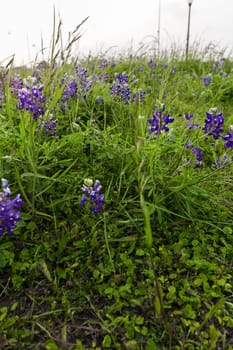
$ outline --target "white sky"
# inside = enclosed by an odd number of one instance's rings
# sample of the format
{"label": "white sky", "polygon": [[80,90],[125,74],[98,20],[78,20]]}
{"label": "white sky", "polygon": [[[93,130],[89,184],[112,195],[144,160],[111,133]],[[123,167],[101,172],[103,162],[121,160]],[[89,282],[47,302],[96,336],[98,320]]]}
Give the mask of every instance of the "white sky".
{"label": "white sky", "polygon": [[[90,17],[81,28],[82,37],[77,48],[77,54],[99,53],[111,50],[125,51],[139,47],[139,43],[143,42],[147,45],[154,43],[158,28],[158,18],[159,0],[35,0],[0,0],[1,7],[0,26],[0,65],[6,63],[8,56],[15,54],[15,64],[29,63],[34,60],[41,47],[41,36],[45,47],[49,47],[53,28],[53,11],[55,7],[57,21],[59,15],[62,21],[62,32],[65,41],[69,32],[73,31],[82,20],[88,16]],[[212,42],[219,47],[233,49],[233,0],[193,0],[191,11],[190,45],[194,42],[200,42],[200,46]],[[188,7],[187,0],[160,0],[161,5],[160,28],[160,37],[161,49],[171,45],[185,48],[188,17]]]}

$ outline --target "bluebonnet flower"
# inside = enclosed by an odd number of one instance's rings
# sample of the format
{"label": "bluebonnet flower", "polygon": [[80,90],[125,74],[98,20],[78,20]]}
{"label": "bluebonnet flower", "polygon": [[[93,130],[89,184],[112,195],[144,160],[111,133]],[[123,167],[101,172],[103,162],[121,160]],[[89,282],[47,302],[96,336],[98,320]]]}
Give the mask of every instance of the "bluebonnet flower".
{"label": "bluebonnet flower", "polygon": [[225,141],[224,148],[233,148],[233,130],[232,132],[228,132],[226,135],[222,136],[222,140]]}
{"label": "bluebonnet flower", "polygon": [[193,118],[193,114],[188,114],[187,112],[184,116],[187,121],[188,119],[188,121]]}
{"label": "bluebonnet flower", "polygon": [[173,122],[174,120],[174,118],[172,118],[171,119],[170,114],[166,114],[164,113],[165,109],[165,105],[163,103],[161,106],[161,109],[159,110],[158,106],[155,106],[155,111],[151,119],[148,120],[148,122],[151,126],[148,128],[149,132],[149,138],[153,133],[156,137],[157,136],[163,131],[167,132],[169,129],[168,124]]}
{"label": "bluebonnet flower", "polygon": [[196,159],[196,161],[195,168],[199,168],[201,164],[201,162],[203,158],[203,153],[200,148],[201,147],[197,146],[192,147],[192,145],[189,139],[185,145],[186,148],[190,149],[193,154],[195,155]]}
{"label": "bluebonnet flower", "polygon": [[12,88],[12,92],[16,95],[18,90],[22,89],[23,87],[23,80],[20,75],[21,74],[16,74],[12,80],[10,84],[10,85]]}
{"label": "bluebonnet flower", "polygon": [[62,96],[62,102],[66,102],[70,100],[72,98],[76,96],[77,90],[77,83],[75,79],[70,79],[65,75],[63,78],[61,83],[62,85],[65,84],[64,91],[63,89]]}
{"label": "bluebonnet flower", "polygon": [[128,74],[125,72],[121,73],[123,74],[115,73],[114,76],[114,80],[119,82],[120,84],[127,83],[128,83],[129,79]]}
{"label": "bluebonnet flower", "polygon": [[200,125],[197,123],[187,123],[187,127],[190,129],[195,129],[196,130],[200,128]]}
{"label": "bluebonnet flower", "polygon": [[96,104],[104,104],[104,98],[98,96],[95,101]]}
{"label": "bluebonnet flower", "polygon": [[80,202],[80,205],[84,205],[87,201],[92,212],[96,215],[103,210],[103,204],[105,203],[104,198],[104,194],[100,194],[102,187],[99,180],[96,180],[95,182],[91,179],[85,179],[82,188],[83,192],[82,198]]}
{"label": "bluebonnet flower", "polygon": [[190,147],[191,149],[191,143],[189,139],[185,145],[185,147],[189,149]]}
{"label": "bluebonnet flower", "polygon": [[1,179],[2,183],[2,192],[0,192],[0,237],[5,231],[10,235],[12,235],[17,222],[21,219],[21,215],[19,210],[17,209],[20,207],[25,203],[20,199],[20,194],[17,194],[15,198],[11,200],[10,197],[11,192],[8,186],[8,181],[3,178]]}
{"label": "bluebonnet flower", "polygon": [[193,154],[195,154],[197,160],[200,161],[204,158],[201,157],[203,156],[203,152],[200,151],[200,147],[198,146],[194,146],[196,147],[192,147],[192,149],[191,149]]}
{"label": "bluebonnet flower", "polygon": [[225,61],[225,59],[223,58],[219,61],[218,66],[220,69],[223,68]]}
{"label": "bluebonnet flower", "polygon": [[201,164],[201,162],[203,158],[203,152],[201,151],[199,146],[196,146],[191,148],[192,153],[196,156],[196,161],[195,168],[199,168]]}
{"label": "bluebonnet flower", "polygon": [[186,124],[189,129],[194,129],[196,130],[200,128],[198,127],[200,127],[198,123],[194,123],[189,121],[193,118],[193,114],[187,114],[187,112],[184,116],[187,121],[187,123]]}
{"label": "bluebonnet flower", "polygon": [[48,120],[44,119],[42,119],[40,124],[38,125],[38,129],[43,129],[45,133],[45,134],[50,135],[57,135],[57,131],[58,119],[55,119],[53,115],[51,114]]}
{"label": "bluebonnet flower", "polygon": [[212,67],[212,72],[215,73],[216,73],[217,69],[217,67],[218,66],[214,65]]}
{"label": "bluebonnet flower", "polygon": [[80,81],[85,81],[87,78],[87,69],[81,66],[77,65],[75,69],[77,77],[79,80]]}
{"label": "bluebonnet flower", "polygon": [[91,89],[95,80],[97,80],[93,77],[88,77],[88,74],[87,69],[81,66],[77,65],[75,71],[76,69],[76,71],[77,91],[79,96],[85,99],[88,93]]}
{"label": "bluebonnet flower", "polygon": [[109,64],[108,65],[108,60],[106,59],[104,59],[100,62],[99,67],[103,69],[107,68]]}
{"label": "bluebonnet flower", "polygon": [[203,82],[204,86],[206,87],[211,83],[212,79],[213,78],[209,75],[205,76],[203,76],[200,78]]}
{"label": "bluebonnet flower", "polygon": [[220,71],[219,74],[221,77],[226,78],[227,78],[228,75],[226,75],[228,74],[222,71]]}
{"label": "bluebonnet flower", "polygon": [[229,160],[227,155],[225,153],[222,157],[218,157],[216,160],[216,161],[213,165],[214,168],[219,168],[227,166],[231,163],[233,163],[233,158],[230,160]]}
{"label": "bluebonnet flower", "polygon": [[22,88],[18,93],[18,101],[17,108],[23,110],[23,109],[31,112],[34,120],[36,120],[39,116],[44,114],[44,109],[43,105],[45,100],[45,98],[42,93],[44,87],[42,85],[38,87],[34,86],[30,88]]}
{"label": "bluebonnet flower", "polygon": [[155,60],[154,62],[152,59],[148,62],[149,67],[152,69],[154,69],[156,66]]}
{"label": "bluebonnet flower", "polygon": [[125,81],[128,81],[128,76],[126,75],[117,75],[119,74],[115,75],[115,80],[111,86],[110,87],[111,94],[117,97],[121,97],[120,98],[124,103],[128,103],[130,100],[130,95],[131,93],[130,88],[127,82]]}
{"label": "bluebonnet flower", "polygon": [[98,76],[98,80],[100,81],[107,82],[109,77],[108,73],[104,72]]}
{"label": "bluebonnet flower", "polygon": [[131,94],[130,88],[128,84],[123,84],[121,88],[121,96],[122,100],[124,103],[128,103],[130,100],[130,92]]}
{"label": "bluebonnet flower", "polygon": [[132,95],[132,100],[133,102],[138,101],[141,103],[142,102],[143,102],[146,92],[144,90],[140,89],[139,93],[138,91],[134,93],[133,97]]}
{"label": "bluebonnet flower", "polygon": [[117,96],[119,96],[121,92],[121,84],[118,82],[114,82],[110,87],[111,94]]}
{"label": "bluebonnet flower", "polygon": [[44,108],[45,96],[43,96],[43,91],[44,87],[42,84],[38,86],[36,85],[38,81],[36,77],[29,77],[25,79],[21,79],[18,74],[11,83],[12,91],[18,100],[17,108],[23,110],[29,111],[32,115],[34,120],[35,120],[40,116],[44,114]]}
{"label": "bluebonnet flower", "polygon": [[219,138],[221,133],[224,131],[223,126],[224,122],[224,118],[221,111],[218,113],[216,108],[212,108],[212,109],[206,111],[206,115],[205,124],[203,128],[204,133],[205,133],[208,135],[212,135],[214,139],[218,139]]}

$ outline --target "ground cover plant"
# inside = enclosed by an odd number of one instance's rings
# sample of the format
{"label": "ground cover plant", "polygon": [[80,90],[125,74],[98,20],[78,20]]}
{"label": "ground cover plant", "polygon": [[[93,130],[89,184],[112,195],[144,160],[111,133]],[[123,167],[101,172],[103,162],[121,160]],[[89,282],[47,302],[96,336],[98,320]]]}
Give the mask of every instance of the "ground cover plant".
{"label": "ground cover plant", "polygon": [[111,58],[102,55],[80,59],[70,58],[71,45],[80,37],[75,30],[64,50],[59,47],[60,26],[52,44],[50,59],[25,69],[16,69],[12,60],[1,70],[0,149],[1,190],[0,195],[0,349],[44,349],[48,350],[115,349],[178,350],[233,349],[233,295],[232,291],[233,237],[233,181],[233,62],[220,54],[205,58],[191,55],[186,61],[181,57],[144,54],[135,54]]}

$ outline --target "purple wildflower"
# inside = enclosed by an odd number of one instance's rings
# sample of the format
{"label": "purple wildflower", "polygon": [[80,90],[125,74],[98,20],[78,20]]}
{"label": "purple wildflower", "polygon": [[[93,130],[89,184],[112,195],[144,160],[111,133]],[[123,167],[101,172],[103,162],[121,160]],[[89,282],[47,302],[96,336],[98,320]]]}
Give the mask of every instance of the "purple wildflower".
{"label": "purple wildflower", "polygon": [[79,81],[85,81],[87,78],[87,69],[78,65],[77,65],[75,69],[76,71],[77,79],[78,77]]}
{"label": "purple wildflower", "polygon": [[152,59],[148,62],[149,67],[152,69],[154,69],[156,66],[155,60],[154,62]]}
{"label": "purple wildflower", "polygon": [[202,159],[203,152],[200,151],[200,147],[198,146],[196,146],[191,149],[193,154],[195,154],[198,161],[201,161]]}
{"label": "purple wildflower", "polygon": [[221,133],[224,131],[223,126],[224,122],[224,118],[222,114],[222,112],[218,113],[216,108],[212,108],[211,110],[206,111],[206,115],[205,124],[203,128],[204,133],[205,133],[214,137],[214,139],[218,139],[220,137],[220,133]]}
{"label": "purple wildflower", "polygon": [[75,79],[67,79],[65,76],[62,80],[62,84],[65,84],[65,87],[62,94],[62,101],[65,102],[69,101],[71,97],[72,98],[75,97],[77,92],[77,83]]}
{"label": "purple wildflower", "polygon": [[39,86],[35,85],[37,83],[37,79],[34,77],[29,77],[26,79],[22,80],[18,74],[11,83],[12,91],[18,100],[17,108],[21,110],[25,110],[31,112],[34,120],[36,120],[39,116],[44,114],[44,108],[45,96],[43,96],[43,92],[44,86],[39,84]]}
{"label": "purple wildflower", "polygon": [[82,198],[80,202],[80,205],[84,205],[87,201],[89,204],[89,206],[92,212],[96,215],[103,210],[103,204],[105,203],[104,198],[104,194],[100,194],[102,187],[99,180],[95,180],[95,184],[92,179],[85,179],[82,188],[83,192]]}
{"label": "purple wildflower", "polygon": [[211,83],[212,79],[213,78],[209,75],[205,76],[203,76],[200,78],[202,81],[205,87],[206,87]]}
{"label": "purple wildflower", "polygon": [[96,78],[92,76],[93,77],[88,76],[88,72],[86,68],[77,65],[76,68],[76,76],[77,86],[77,90],[79,97],[81,97],[85,99],[88,93],[91,89]]}
{"label": "purple wildflower", "polygon": [[130,97],[131,93],[128,83],[124,82],[125,78],[127,81],[128,77],[127,78],[124,76],[119,76],[113,83],[110,87],[111,94],[115,96],[116,97],[120,97],[120,98],[124,103],[128,103],[130,101]]}
{"label": "purple wildflower", "polygon": [[225,59],[223,58],[219,61],[218,66],[220,69],[223,68],[225,61]]}
{"label": "purple wildflower", "polygon": [[191,152],[195,155],[196,159],[196,161],[195,168],[199,168],[201,164],[201,162],[203,158],[203,153],[200,148],[199,146],[193,146],[192,148],[192,145],[189,139],[185,145],[186,148],[191,150]]}
{"label": "purple wildflower", "polygon": [[18,209],[20,207],[25,203],[20,199],[20,194],[17,194],[15,198],[11,200],[10,197],[11,192],[8,186],[8,181],[3,178],[1,179],[2,183],[2,192],[0,192],[0,237],[5,231],[10,235],[12,235],[17,222],[21,219],[20,212]]}
{"label": "purple wildflower", "polygon": [[225,141],[224,148],[233,148],[233,132],[228,132],[226,135],[222,136],[222,140]]}
{"label": "purple wildflower", "polygon": [[164,113],[165,109],[165,105],[162,105],[162,106],[161,110],[158,110],[158,106],[155,106],[155,111],[151,119],[147,120],[150,125],[149,129],[148,127],[149,133],[149,138],[153,132],[155,136],[157,136],[163,131],[167,132],[169,129],[168,124],[173,122],[174,120],[174,118],[172,118],[171,119],[170,114],[166,114]]}
{"label": "purple wildflower", "polygon": [[212,68],[212,72],[215,73],[216,73],[217,69],[216,65],[213,65]]}
{"label": "purple wildflower", "polygon": [[117,81],[121,84],[128,83],[129,80],[128,75],[126,72],[121,73],[123,74],[115,73],[114,76],[114,81]]}
{"label": "purple wildflower", "polygon": [[140,89],[139,93],[138,91],[134,93],[133,97],[132,95],[132,100],[133,102],[138,101],[141,103],[143,102],[144,98],[144,97],[146,93],[144,90]]}
{"label": "purple wildflower", "polygon": [[10,84],[12,88],[12,92],[16,95],[17,95],[17,91],[23,88],[23,80],[20,75],[21,74],[16,74]]}
{"label": "purple wildflower", "polygon": [[130,88],[128,84],[123,84],[121,88],[121,96],[122,100],[124,103],[128,103],[130,99]]}
{"label": "purple wildflower", "polygon": [[195,129],[195,130],[199,129],[200,125],[199,127],[199,124],[191,122],[189,121],[193,118],[193,114],[189,114],[187,112],[184,116],[187,121],[187,123],[186,124],[189,129]]}
{"label": "purple wildflower", "polygon": [[188,119],[188,121],[193,118],[193,114],[188,114],[187,112],[184,116],[187,121]]}
{"label": "purple wildflower", "polygon": [[98,76],[98,80],[100,81],[107,82],[109,77],[108,73],[104,72]]}
{"label": "purple wildflower", "polygon": [[201,126],[197,123],[193,123],[187,122],[187,125],[188,129],[191,129],[189,130],[193,129],[198,130],[200,127]]}
{"label": "purple wildflower", "polygon": [[225,153],[222,157],[218,157],[216,160],[216,161],[213,165],[214,168],[219,168],[227,166],[231,163],[233,163],[233,157],[230,161],[228,158],[226,154]]}
{"label": "purple wildflower", "polygon": [[196,161],[195,168],[199,168],[201,164],[201,162],[203,158],[203,152],[201,151],[199,146],[195,146],[194,148],[193,146],[191,150],[192,152],[196,157]]}
{"label": "purple wildflower", "polygon": [[45,134],[50,135],[57,135],[57,129],[58,119],[55,119],[53,115],[50,115],[50,116],[48,120],[42,119],[41,123],[38,125],[38,129],[43,129],[45,133]]}
{"label": "purple wildflower", "polygon": [[44,114],[44,110],[43,105],[45,98],[42,94],[43,89],[43,85],[39,86],[39,87],[35,86],[31,88],[23,88],[19,91],[18,96],[18,103],[17,108],[22,110],[26,110],[31,112],[34,120],[36,120],[39,116]]}
{"label": "purple wildflower", "polygon": [[108,60],[106,59],[104,59],[100,62],[99,67],[102,69],[104,69],[108,67]]}
{"label": "purple wildflower", "polygon": [[104,98],[100,97],[97,97],[95,101],[96,104],[104,104]]}

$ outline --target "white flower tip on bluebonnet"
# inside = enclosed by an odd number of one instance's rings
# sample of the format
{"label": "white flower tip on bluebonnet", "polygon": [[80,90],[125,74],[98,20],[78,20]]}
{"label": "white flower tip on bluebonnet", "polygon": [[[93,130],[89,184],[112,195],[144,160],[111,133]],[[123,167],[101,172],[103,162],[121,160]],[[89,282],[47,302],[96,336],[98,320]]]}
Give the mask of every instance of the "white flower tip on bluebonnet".
{"label": "white flower tip on bluebonnet", "polygon": [[28,77],[23,79],[23,82],[25,86],[30,86],[34,85],[37,81],[37,78],[32,76],[28,76]]}
{"label": "white flower tip on bluebonnet", "polygon": [[96,193],[100,192],[101,188],[102,190],[102,186],[99,180],[97,180],[96,179],[94,188],[95,192],[98,192]]}
{"label": "white flower tip on bluebonnet", "polygon": [[229,126],[229,129],[231,133],[233,130],[233,124]]}
{"label": "white flower tip on bluebonnet", "polygon": [[93,180],[89,178],[85,178],[87,179],[84,179],[84,185],[89,186],[87,187],[93,186]]}
{"label": "white flower tip on bluebonnet", "polygon": [[209,111],[212,115],[213,114],[217,113],[218,109],[217,107],[213,107],[209,109]]}
{"label": "white flower tip on bluebonnet", "polygon": [[2,183],[2,187],[3,191],[6,195],[10,195],[11,192],[8,186],[8,181],[6,179],[2,178],[1,179]]}
{"label": "white flower tip on bluebonnet", "polygon": [[8,187],[8,181],[6,179],[2,178],[1,177],[2,185],[3,188]]}

